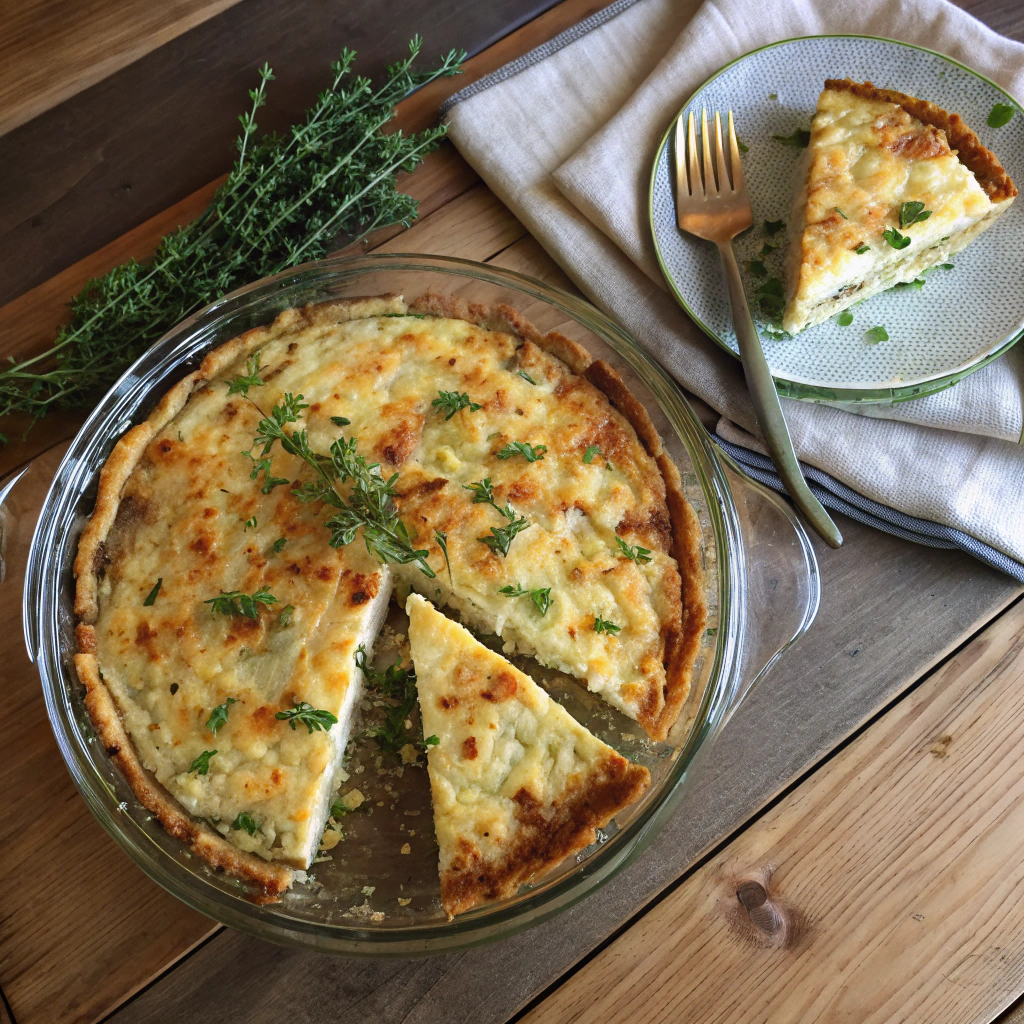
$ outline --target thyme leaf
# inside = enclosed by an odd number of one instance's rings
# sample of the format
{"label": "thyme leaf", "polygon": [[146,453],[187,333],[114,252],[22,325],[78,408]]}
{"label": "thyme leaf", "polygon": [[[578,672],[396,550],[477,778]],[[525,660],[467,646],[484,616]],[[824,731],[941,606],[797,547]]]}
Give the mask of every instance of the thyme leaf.
{"label": "thyme leaf", "polygon": [[264,586],[250,596],[239,591],[223,592],[216,597],[203,602],[212,605],[212,613],[239,616],[254,619],[259,617],[258,604],[270,605],[278,602],[277,598],[270,593],[268,586]]}
{"label": "thyme leaf", "polygon": [[249,388],[256,386],[264,386],[265,382],[260,378],[260,353],[256,351],[247,361],[247,374],[239,376],[228,382],[228,396],[239,393],[248,398]]}
{"label": "thyme leaf", "polygon": [[508,597],[517,597],[528,596],[543,617],[547,613],[552,603],[550,586],[546,588],[524,589],[518,582],[514,585],[507,585],[499,588],[499,593]]}
{"label": "thyme leaf", "polygon": [[547,449],[543,444],[534,445],[528,442],[513,441],[508,443],[497,454],[498,460],[507,460],[521,454],[530,463],[542,460]]}
{"label": "thyme leaf", "polygon": [[189,767],[188,772],[204,776],[208,774],[210,761],[212,757],[217,753],[217,750],[205,750],[195,758]]}
{"label": "thyme leaf", "polygon": [[608,620],[603,619],[600,615],[595,617],[593,628],[595,633],[605,633],[611,635],[615,635],[619,633],[622,627]]}
{"label": "thyme leaf", "polygon": [[276,713],[275,719],[288,721],[291,729],[295,731],[297,722],[306,725],[310,734],[317,730],[327,731],[339,721],[334,714],[325,710],[315,708],[307,702],[296,702],[293,707]]}
{"label": "thyme leaf", "polygon": [[215,707],[207,720],[206,727],[209,730],[215,735],[224,724],[226,724],[230,705],[237,702],[237,699],[228,697],[225,702]]}
{"label": "thyme leaf", "polygon": [[467,393],[461,393],[454,391],[438,391],[439,397],[432,401],[432,405],[440,410],[448,411],[444,421],[450,420],[461,409],[467,408],[472,412],[482,409],[482,405],[472,402]]}
{"label": "thyme leaf", "polygon": [[616,534],[615,538],[618,546],[625,558],[633,561],[639,565],[651,562],[651,550],[640,546],[631,546]]}

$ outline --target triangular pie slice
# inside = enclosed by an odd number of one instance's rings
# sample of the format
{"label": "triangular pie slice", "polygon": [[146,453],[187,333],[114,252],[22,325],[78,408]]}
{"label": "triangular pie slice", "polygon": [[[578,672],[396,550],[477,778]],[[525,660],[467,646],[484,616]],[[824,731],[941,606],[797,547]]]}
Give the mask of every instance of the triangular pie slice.
{"label": "triangular pie slice", "polygon": [[790,222],[787,264],[787,301],[781,326],[793,334],[896,284],[911,281],[965,247],[1009,208],[1018,191],[999,161],[960,118],[928,102],[901,93],[847,80],[827,80],[817,105],[805,159],[805,171]]}
{"label": "triangular pie slice", "polygon": [[408,598],[409,636],[425,737],[438,739],[428,750],[428,764],[440,861],[442,903],[449,919],[480,904],[512,896],[522,884],[535,879],[594,841],[596,831],[642,794],[649,783],[649,771],[628,761],[577,722],[527,675],[477,641],[465,628],[444,616],[419,595]]}

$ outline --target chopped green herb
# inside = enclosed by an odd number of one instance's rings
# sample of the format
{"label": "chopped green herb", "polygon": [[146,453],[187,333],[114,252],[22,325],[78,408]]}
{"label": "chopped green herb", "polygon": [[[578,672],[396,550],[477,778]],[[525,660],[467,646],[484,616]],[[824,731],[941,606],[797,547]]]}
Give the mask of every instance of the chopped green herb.
{"label": "chopped green herb", "polygon": [[849,219],[845,213],[837,206],[832,208],[844,219]]}
{"label": "chopped green herb", "polygon": [[854,317],[852,313],[849,309],[841,311],[836,319],[837,324],[844,327],[852,324]]}
{"label": "chopped green herb", "polygon": [[212,757],[218,752],[216,750],[205,750],[193,760],[188,770],[188,772],[204,776],[208,774],[210,761]]}
{"label": "chopped green herb", "polygon": [[748,272],[752,275],[762,277],[767,276],[768,272],[767,268],[761,260],[748,260],[745,265]]}
{"label": "chopped green herb", "polygon": [[921,290],[925,284],[925,278],[920,277],[907,282],[899,282],[892,287],[895,289],[906,289]]}
{"label": "chopped green herb", "polygon": [[931,215],[931,211],[924,209],[924,203],[916,201],[902,203],[899,212],[899,220],[901,228],[906,228],[920,221],[928,219]]}
{"label": "chopped green herb", "polygon": [[490,478],[486,478],[482,481],[474,482],[464,485],[464,489],[472,490],[473,494],[472,503],[487,503],[493,505],[495,504],[494,500],[493,489]]}
{"label": "chopped green herb", "polygon": [[777,93],[772,93],[768,94],[768,99],[771,100],[775,100],[779,99]]}
{"label": "chopped green herb", "polygon": [[711,636],[717,635],[718,629],[717,627],[713,627],[706,630],[706,635]]}
{"label": "chopped green herb", "polygon": [[443,531],[436,531],[433,537],[440,548],[444,557],[445,562],[450,581],[453,586],[453,580],[447,544],[447,534]]}
{"label": "chopped green herb", "polygon": [[330,418],[331,422],[337,426],[345,426],[350,424],[351,420],[346,417],[342,416],[331,416]]}
{"label": "chopped green herb", "polygon": [[438,391],[439,397],[433,400],[432,405],[440,410],[447,411],[446,420],[450,420],[459,410],[468,408],[472,412],[482,409],[482,405],[472,402],[467,393],[461,393],[454,391]]}
{"label": "chopped green herb", "polygon": [[310,735],[317,730],[327,731],[339,721],[336,716],[328,711],[314,708],[306,702],[296,702],[292,708],[276,713],[275,719],[288,721],[291,729],[295,731],[297,722],[306,725]]}
{"label": "chopped green herb", "polygon": [[595,456],[600,454],[600,447],[597,445],[589,445],[586,449],[582,459],[583,463],[588,465],[592,463]]}
{"label": "chopped green herb", "polygon": [[797,148],[805,148],[809,144],[810,136],[810,130],[796,128],[790,136],[773,135],[772,138],[780,143]]}
{"label": "chopped green herb", "polygon": [[543,617],[547,613],[552,603],[550,586],[546,588],[524,589],[518,582],[514,585],[507,585],[499,588],[499,593],[508,597],[515,597],[528,596]]}
{"label": "chopped green herb", "polygon": [[763,333],[772,341],[781,341],[789,339],[792,337],[789,333],[781,330],[769,324],[762,326]]}
{"label": "chopped green herb", "polygon": [[289,604],[283,607],[279,613],[277,622],[279,627],[284,628],[288,628],[291,623],[295,607]]}
{"label": "chopped green herb", "polygon": [[280,553],[287,543],[287,538],[281,537],[275,541],[271,547],[271,552],[274,554]]}
{"label": "chopped green herb", "polygon": [[743,143],[743,142],[737,135],[736,137],[737,145],[740,152],[745,153],[749,151],[749,147]]}
{"label": "chopped green herb", "polygon": [[224,592],[212,599],[203,602],[212,605],[212,613],[240,616],[256,620],[259,616],[258,604],[271,605],[279,600],[269,592],[269,587],[264,586],[250,596],[238,591]]}
{"label": "chopped green herb", "polygon": [[439,737],[435,735],[430,736],[425,738],[423,742],[425,746],[437,746],[440,742]]}
{"label": "chopped green herb", "polygon": [[899,231],[894,228],[888,228],[883,232],[883,236],[890,246],[900,251],[910,245],[911,240],[908,236],[902,235]]}
{"label": "chopped green herb", "polygon": [[996,103],[992,108],[988,116],[987,121],[988,126],[992,128],[998,128],[1004,126],[1011,120],[1014,115],[1015,109],[1012,104],[1004,103]]}
{"label": "chopped green herb", "polygon": [[536,386],[537,382],[525,371],[521,370],[517,374],[530,384]]}
{"label": "chopped green herb", "polygon": [[230,705],[237,702],[237,699],[228,697],[225,702],[215,707],[212,711],[206,723],[206,728],[215,735],[219,730],[227,721]]}
{"label": "chopped green herb", "polygon": [[620,626],[610,621],[604,619],[598,615],[595,619],[593,628],[596,633],[605,633],[611,635],[618,634],[621,630]]}
{"label": "chopped green herb", "polygon": [[619,548],[625,558],[633,561],[639,565],[651,562],[651,550],[640,546],[630,546],[620,537],[616,533],[615,538]]}
{"label": "chopped green herb", "polygon": [[876,344],[884,341],[889,340],[889,336],[884,326],[876,326],[865,332],[865,339],[871,344]]}
{"label": "chopped green herb", "polygon": [[525,517],[514,517],[509,521],[508,525],[500,528],[490,527],[492,537],[483,537],[477,538],[496,553],[500,553],[503,557],[507,556],[512,540],[521,532],[532,525]]}
{"label": "chopped green herb", "polygon": [[767,256],[776,251],[778,247],[765,243],[760,251],[759,256],[763,258]]}
{"label": "chopped green herb", "polygon": [[252,516],[244,522],[244,531],[246,531],[250,528],[256,529],[258,525],[257,516]]}
{"label": "chopped green herb", "polygon": [[546,445],[534,445],[528,442],[514,441],[509,443],[496,454],[499,460],[507,460],[521,454],[530,463],[542,460],[547,449]]}
{"label": "chopped green herb", "polygon": [[763,224],[763,230],[766,235],[773,236],[785,227],[785,221],[781,220],[773,221],[769,221],[765,220]]}
{"label": "chopped green herb", "polygon": [[162,587],[162,578],[158,578],[158,580],[145,599],[143,603],[144,606],[153,606]]}
{"label": "chopped green herb", "polygon": [[947,262],[938,265],[938,269],[944,269],[949,270],[954,269],[954,264]]}
{"label": "chopped green herb", "polygon": [[228,382],[228,395],[239,394],[247,397],[250,387],[263,386],[265,382],[259,377],[260,367],[260,353],[256,351],[247,361],[247,374],[239,376]]}
{"label": "chopped green herb", "polygon": [[375,739],[383,750],[396,754],[408,743],[419,745],[415,734],[407,731],[405,723],[410,720],[417,703],[416,678],[414,669],[406,669],[396,662],[380,672],[371,668],[367,661],[364,648],[361,644],[355,654],[356,665],[363,673],[368,688],[382,698],[380,709],[385,717],[383,723],[367,731],[368,736]]}
{"label": "chopped green herb", "polygon": [[869,251],[871,247],[863,243],[854,251],[858,254],[863,254]]}
{"label": "chopped green herb", "polygon": [[244,830],[251,836],[255,836],[258,831],[260,831],[260,827],[251,814],[243,811],[238,814],[236,818],[230,826],[232,830]]}
{"label": "chopped green herb", "polygon": [[780,314],[785,306],[785,296],[782,282],[776,277],[772,277],[757,285],[754,291],[754,300],[763,311],[771,316]]}

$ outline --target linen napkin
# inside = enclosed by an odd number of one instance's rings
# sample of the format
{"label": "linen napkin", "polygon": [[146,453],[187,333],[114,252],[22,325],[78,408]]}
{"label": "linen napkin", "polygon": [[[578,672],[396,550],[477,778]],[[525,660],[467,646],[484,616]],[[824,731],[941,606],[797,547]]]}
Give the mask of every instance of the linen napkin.
{"label": "linen napkin", "polygon": [[[647,227],[646,195],[650,170],[658,140],[688,95],[723,63],[767,43],[792,36],[845,32],[896,38],[940,50],[984,72],[1016,96],[1024,95],[1024,47],[997,35],[945,0],[760,0],[619,0],[555,39],[457,93],[445,105],[450,138],[472,166],[590,299],[618,320],[688,389],[721,413],[716,439],[762,481],[782,489],[761,444],[739,363],[708,340],[674,302],[661,279]],[[783,400],[794,444],[822,503],[886,531],[930,545],[960,547],[1024,581],[1024,450],[1019,443],[1024,422],[1024,349],[1020,347],[944,393],[861,415],[834,407]]]}

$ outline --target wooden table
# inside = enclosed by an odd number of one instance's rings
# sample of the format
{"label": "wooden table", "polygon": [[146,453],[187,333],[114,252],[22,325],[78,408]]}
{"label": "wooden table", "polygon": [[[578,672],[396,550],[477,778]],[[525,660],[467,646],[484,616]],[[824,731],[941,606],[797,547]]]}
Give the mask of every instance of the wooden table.
{"label": "wooden table", "polygon": [[[0,727],[0,1023],[35,1024],[52,1021],[415,1021],[421,1024],[615,1021],[1024,1021],[1024,607],[1019,586],[962,554],[920,548],[843,520],[846,545],[836,552],[817,545],[823,580],[822,610],[811,630],[736,714],[678,813],[643,856],[610,884],[565,914],[520,936],[471,951],[423,960],[345,960],[272,947],[215,924],[181,905],[135,869],[94,822],[73,788],[50,733],[33,671],[13,634],[3,651]],[[256,66],[267,58],[279,73],[265,123],[282,125],[303,109],[341,45],[361,48],[363,68],[378,72],[416,30],[425,33],[429,52],[462,45],[474,53],[463,78],[435,85],[403,103],[399,118],[407,128],[429,123],[443,94],[532,48],[603,5],[601,0],[511,2],[390,0],[384,26],[373,0],[330,5],[326,0],[168,0],[11,0],[0,40],[0,302],[0,357],[42,349],[80,284],[130,255],[146,256],[164,231],[199,212],[229,161],[234,117]],[[559,269],[447,145],[403,184],[421,203],[421,219],[406,233],[386,232],[361,248],[453,254],[518,269],[571,288]],[[81,417],[57,416],[0,452],[0,475],[42,454],[37,487]],[[997,30],[1024,38],[1024,14],[1016,0],[961,0]],[[18,579],[0,585],[0,610],[10,622],[19,613]]]}

